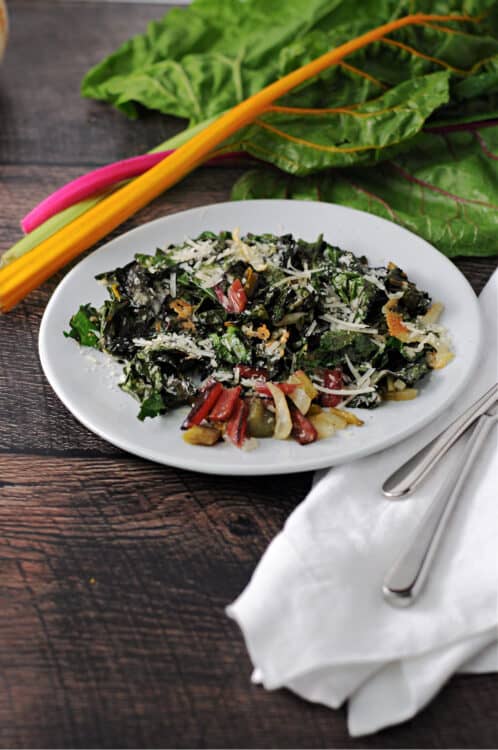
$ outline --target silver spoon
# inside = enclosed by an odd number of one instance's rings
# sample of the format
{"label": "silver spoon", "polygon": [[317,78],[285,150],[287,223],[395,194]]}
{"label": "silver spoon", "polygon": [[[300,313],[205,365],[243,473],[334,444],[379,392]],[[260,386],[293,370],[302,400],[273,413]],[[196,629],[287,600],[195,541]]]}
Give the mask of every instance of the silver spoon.
{"label": "silver spoon", "polygon": [[406,549],[401,555],[385,578],[382,589],[386,601],[396,607],[409,606],[416,598],[426,582],[431,563],[452,511],[476,459],[479,455],[490,431],[498,419],[498,404],[488,413],[480,416],[472,432],[467,448],[467,454],[461,470],[456,477],[451,477],[436,497],[416,529]]}
{"label": "silver spoon", "polygon": [[472,424],[475,420],[491,408],[498,398],[498,383],[495,383],[488,391],[475,402],[437,437],[397,469],[383,484],[382,491],[388,498],[397,498],[405,496],[411,493],[449,449]]}

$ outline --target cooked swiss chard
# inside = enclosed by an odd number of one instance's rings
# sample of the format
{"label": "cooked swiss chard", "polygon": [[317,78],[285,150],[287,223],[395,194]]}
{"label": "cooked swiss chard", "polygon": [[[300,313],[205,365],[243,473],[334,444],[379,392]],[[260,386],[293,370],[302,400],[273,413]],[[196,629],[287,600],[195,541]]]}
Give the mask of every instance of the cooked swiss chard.
{"label": "cooked swiss chard", "polygon": [[[346,424],[359,423],[356,417],[336,406],[374,408],[384,400],[404,400],[416,396],[415,385],[433,368],[443,367],[452,357],[443,328],[436,322],[442,305],[432,305],[429,295],[415,286],[398,266],[370,268],[367,259],[328,244],[322,236],[310,243],[289,235],[240,235],[236,232],[206,233],[150,255],[139,254],[127,265],[99,275],[97,279],[106,286],[110,296],[98,310],[85,303],[71,319],[68,336],[112,355],[125,364],[121,387],[140,402],[139,418],[153,417],[195,400],[192,412],[184,423],[190,442],[214,444],[214,431],[226,435],[237,445],[242,445],[247,435],[287,437],[291,434],[301,443],[311,442]],[[331,422],[327,427],[325,409],[332,409]]]}

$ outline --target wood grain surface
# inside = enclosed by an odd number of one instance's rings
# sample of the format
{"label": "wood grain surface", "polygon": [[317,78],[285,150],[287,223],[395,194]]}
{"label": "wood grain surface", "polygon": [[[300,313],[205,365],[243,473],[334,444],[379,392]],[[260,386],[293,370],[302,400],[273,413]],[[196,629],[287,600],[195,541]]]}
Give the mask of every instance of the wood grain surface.
{"label": "wood grain surface", "polygon": [[[361,740],[348,738],[344,710],[335,712],[300,700],[287,691],[268,693],[249,683],[251,668],[240,633],[224,613],[225,606],[243,589],[266,546],[310,487],[311,475],[244,479],[211,477],[153,465],[125,454],[82,428],[56,399],[41,371],[37,354],[38,327],[44,308],[62,272],[0,321],[0,747],[215,747],[490,748],[498,746],[498,676],[457,677],[412,721]],[[108,3],[59,0],[9,0],[11,33],[4,63],[0,69],[0,252],[20,237],[19,218],[50,191],[91,167],[145,151],[183,127],[179,120],[151,115],[132,123],[106,106],[79,98],[79,83],[86,69],[167,9],[154,4]],[[126,223],[120,231],[176,210],[227,199],[239,168],[205,168],[195,173]],[[457,262],[479,292],[497,262],[491,259]]]}

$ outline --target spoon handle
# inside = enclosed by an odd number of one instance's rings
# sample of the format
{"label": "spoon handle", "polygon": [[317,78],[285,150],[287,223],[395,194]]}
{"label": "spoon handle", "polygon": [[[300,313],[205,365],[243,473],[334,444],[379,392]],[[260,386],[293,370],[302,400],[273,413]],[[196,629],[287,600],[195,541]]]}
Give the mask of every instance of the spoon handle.
{"label": "spoon handle", "polygon": [[496,416],[482,415],[475,426],[468,444],[466,456],[461,470],[447,481],[421,520],[406,548],[385,578],[383,586],[384,597],[391,605],[399,607],[408,606],[416,599],[426,580],[439,542],[448,524],[448,520],[475,461],[482,449],[491,428],[497,420]]}

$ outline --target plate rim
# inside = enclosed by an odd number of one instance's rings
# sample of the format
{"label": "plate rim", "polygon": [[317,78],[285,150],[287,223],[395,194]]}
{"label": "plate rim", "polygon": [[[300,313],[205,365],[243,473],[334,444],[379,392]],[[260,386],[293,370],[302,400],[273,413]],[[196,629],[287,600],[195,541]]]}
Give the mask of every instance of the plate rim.
{"label": "plate rim", "polygon": [[269,464],[228,466],[229,459],[225,458],[220,462],[214,460],[213,451],[209,455],[209,460],[202,463],[194,455],[190,458],[187,450],[184,458],[163,456],[124,438],[111,436],[85,416],[84,412],[67,397],[52,366],[46,342],[51,309],[72,279],[81,271],[80,267],[96,254],[106,250],[133,235],[175,217],[181,217],[215,208],[219,210],[225,207],[244,204],[277,204],[333,207],[352,214],[360,214],[378,222],[386,224],[415,238],[433,252],[437,253],[441,261],[460,277],[471,294],[477,325],[476,357],[449,397],[443,400],[414,427],[408,427],[394,438],[387,436],[376,443],[375,449],[358,447],[349,458],[343,459],[338,463],[347,463],[376,453],[419,432],[453,404],[468,383],[477,365],[483,339],[482,318],[477,297],[469,282],[457,266],[428,241],[406,228],[389,220],[359,209],[328,202],[285,199],[254,199],[242,201],[226,201],[198,206],[167,214],[143,223],[124,232],[93,249],[77,262],[66,274],[54,290],[45,308],[40,324],[38,339],[38,352],[42,369],[51,387],[64,406],[85,428],[105,441],[130,454],[163,465],[211,475],[254,476],[275,476],[319,470],[338,464],[326,456],[321,457],[303,455],[296,468],[293,463],[285,468],[280,467],[276,470]]}

